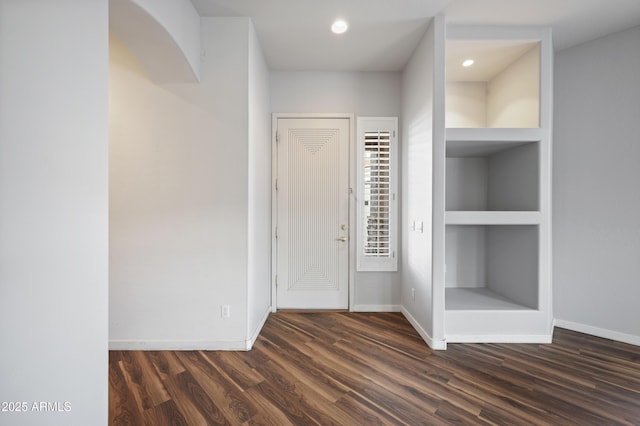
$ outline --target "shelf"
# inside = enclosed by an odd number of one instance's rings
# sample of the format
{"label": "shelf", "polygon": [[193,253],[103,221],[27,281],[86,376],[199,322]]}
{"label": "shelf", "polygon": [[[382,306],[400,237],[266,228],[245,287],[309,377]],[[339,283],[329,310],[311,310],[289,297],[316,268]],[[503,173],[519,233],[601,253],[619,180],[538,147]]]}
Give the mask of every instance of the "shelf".
{"label": "shelf", "polygon": [[543,135],[542,129],[538,128],[446,128],[446,140],[449,142],[467,141],[490,142],[532,142],[541,140]]}
{"label": "shelf", "polygon": [[447,288],[445,291],[445,310],[532,310],[528,307],[517,303],[487,288]]}
{"label": "shelf", "polygon": [[[447,307],[456,306],[462,310],[460,302],[450,306],[449,296],[459,294],[454,290],[461,290],[467,302],[464,306],[468,309],[490,309],[480,296],[494,295],[493,298],[517,304],[522,308],[536,309],[539,305],[539,227],[535,225],[456,225],[446,225],[445,234],[445,302]],[[475,298],[470,297],[470,289],[480,294]]]}
{"label": "shelf", "polygon": [[445,198],[445,210],[450,211],[490,211],[503,212],[507,211],[530,212],[539,210],[540,164],[540,143],[521,141],[499,141],[447,142]]}
{"label": "shelf", "polygon": [[[540,43],[535,41],[497,40],[474,40],[448,40],[446,44],[446,81],[445,102],[446,110],[445,121],[447,127],[472,128],[476,127],[487,128],[539,128],[540,121]],[[476,62],[471,68],[462,66],[463,61],[472,56]]]}
{"label": "shelf", "polygon": [[448,225],[536,225],[540,224],[540,212],[536,211],[447,211],[445,214],[445,224]]}
{"label": "shelf", "polygon": [[455,128],[446,130],[446,157],[484,157],[493,155],[502,151],[529,143],[541,141],[542,137],[541,129],[472,129]]}

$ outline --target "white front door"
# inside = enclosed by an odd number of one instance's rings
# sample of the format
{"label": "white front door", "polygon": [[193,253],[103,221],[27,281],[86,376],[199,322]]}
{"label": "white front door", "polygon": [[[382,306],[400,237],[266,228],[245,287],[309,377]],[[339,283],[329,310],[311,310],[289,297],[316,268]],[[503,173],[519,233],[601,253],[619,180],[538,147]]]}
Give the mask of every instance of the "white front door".
{"label": "white front door", "polygon": [[349,223],[349,149],[350,127],[348,118],[280,118],[277,122],[277,240],[276,244],[277,268],[277,308],[282,309],[347,309],[349,293],[348,283]]}

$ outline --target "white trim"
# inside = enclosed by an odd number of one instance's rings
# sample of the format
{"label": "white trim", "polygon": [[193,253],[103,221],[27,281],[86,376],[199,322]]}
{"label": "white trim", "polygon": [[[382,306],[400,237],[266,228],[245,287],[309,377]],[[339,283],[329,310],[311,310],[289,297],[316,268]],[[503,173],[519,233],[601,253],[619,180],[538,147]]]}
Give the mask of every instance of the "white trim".
{"label": "white trim", "polygon": [[446,225],[539,225],[541,221],[540,216],[540,212],[536,211],[446,211],[445,218]]}
{"label": "white trim", "polygon": [[554,326],[594,336],[612,340],[638,346],[640,346],[640,336],[633,335],[597,327],[579,323],[564,320],[554,319]]}
{"label": "white trim", "polygon": [[400,305],[372,305],[358,304],[353,307],[353,312],[401,312],[402,310]]}
{"label": "white trim", "polygon": [[247,341],[218,341],[196,340],[109,340],[109,350],[201,350],[228,351],[247,351]]}
{"label": "white trim", "polygon": [[431,187],[432,192],[431,201],[431,283],[431,304],[432,332],[436,340],[443,341],[446,350],[445,317],[445,245],[446,175],[446,135],[445,118],[446,114],[445,101],[446,75],[446,42],[447,28],[445,16],[439,15],[434,18],[433,58],[434,62],[433,77],[432,118],[432,167],[431,174],[432,178]]}
{"label": "white trim", "polygon": [[350,131],[349,152],[350,157],[349,162],[349,186],[350,190],[349,205],[349,295],[349,299],[348,303],[350,312],[354,311],[355,306],[356,260],[356,208],[356,201],[355,188],[357,184],[356,175],[356,166],[354,163],[356,159],[356,118],[355,114],[348,114],[349,118]]}
{"label": "white trim", "polygon": [[269,316],[272,311],[270,305],[266,310],[261,321],[259,323],[253,332],[249,335],[249,339],[246,342],[246,349],[247,351],[251,350],[263,327]]}
{"label": "white trim", "polygon": [[278,173],[278,164],[277,160],[278,156],[277,145],[277,128],[278,118],[277,114],[272,114],[272,127],[271,131],[272,149],[272,157],[271,164],[272,182],[271,186],[272,190],[271,200],[272,212],[271,216],[272,220],[271,241],[272,241],[271,250],[271,309],[274,314],[277,309],[277,290],[276,286],[277,262],[277,241],[275,237],[277,222],[277,197],[276,184]]}
{"label": "white trim", "polygon": [[540,96],[539,123],[542,135],[539,145],[539,208],[541,215],[541,222],[539,226],[538,246],[539,256],[539,309],[548,312],[549,321],[553,325],[553,294],[552,253],[553,249],[552,228],[552,203],[553,181],[552,177],[553,165],[553,105],[554,101],[553,82],[554,71],[553,67],[554,55],[551,32],[551,28],[544,28],[539,30],[541,34],[540,39],[540,73],[539,92]]}
{"label": "white trim", "polygon": [[447,343],[534,343],[547,344],[552,343],[552,335],[477,335],[473,334],[469,335],[455,335],[447,334]]}
{"label": "white trim", "polygon": [[[295,118],[326,118],[349,119],[349,186],[352,190],[356,184],[354,160],[355,156],[356,125],[355,127],[355,113],[272,113],[272,233],[272,266],[271,289],[271,312],[277,312],[277,290],[275,281],[277,270],[277,246],[275,236],[275,231],[278,219],[277,214],[277,194],[275,188],[278,170],[277,159],[277,143],[276,139],[279,119]],[[349,220],[348,287],[348,305],[350,311],[354,311],[355,301],[355,255],[355,194],[352,192],[349,203]]]}
{"label": "white trim", "polygon": [[496,144],[501,141],[506,145],[511,143],[532,142],[537,142],[543,139],[545,134],[541,128],[446,128],[446,135],[447,142],[472,142],[476,143],[485,142],[492,142]]}
{"label": "white trim", "polygon": [[417,321],[404,306],[401,306],[401,311],[406,318],[418,333],[431,349],[436,350],[447,350],[447,341],[443,340],[435,341],[421,326]]}
{"label": "white trim", "polygon": [[256,328],[249,339],[245,341],[218,341],[196,340],[109,340],[109,350],[140,350],[144,351],[181,350],[201,350],[224,351],[250,351],[271,312],[271,307],[268,307],[261,321]]}
{"label": "white trim", "polygon": [[447,39],[452,40],[458,39],[471,40],[475,39],[486,40],[542,40],[549,36],[550,31],[545,27],[502,26],[480,25],[447,24]]}

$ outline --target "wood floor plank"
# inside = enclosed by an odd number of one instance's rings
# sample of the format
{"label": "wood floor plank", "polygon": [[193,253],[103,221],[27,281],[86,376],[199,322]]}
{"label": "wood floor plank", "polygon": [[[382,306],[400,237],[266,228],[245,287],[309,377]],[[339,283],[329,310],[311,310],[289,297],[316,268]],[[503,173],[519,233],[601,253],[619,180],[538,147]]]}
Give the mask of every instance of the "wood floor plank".
{"label": "wood floor plank", "polygon": [[556,398],[560,391],[538,381],[536,377],[506,372],[501,366],[493,364],[490,359],[483,358],[479,350],[471,352],[468,348],[456,348],[452,350],[464,350],[464,355],[460,359],[477,371],[487,375],[488,380],[498,383],[509,384],[510,397],[520,403],[524,403],[541,411],[551,410],[566,418],[568,413],[571,418],[589,424],[607,424],[608,413],[598,407],[583,400],[577,392],[566,393],[563,398]]}
{"label": "wood floor plank", "polygon": [[134,426],[144,423],[133,394],[130,389],[125,380],[119,365],[122,353],[120,352],[112,352],[109,357],[109,424],[116,424],[126,426]]}
{"label": "wood floor plank", "polygon": [[112,351],[109,358],[109,423],[113,425],[293,425],[446,425],[450,424],[549,425],[640,425],[640,347],[610,341],[562,329],[555,329],[553,344],[450,344],[448,351],[431,351],[401,313],[316,312],[278,312],[268,318],[251,352],[173,351]]}
{"label": "wood floor plank", "polygon": [[320,424],[311,417],[308,408],[295,392],[294,387],[277,375],[271,376],[277,379],[274,381],[268,380],[258,384],[255,388],[269,400],[271,404],[287,417],[290,422],[296,425],[316,425]]}
{"label": "wood floor plank", "polygon": [[246,423],[249,425],[257,425],[270,426],[274,425],[289,426],[294,426],[285,413],[272,402],[266,396],[259,388],[255,387],[254,388],[248,389],[245,394],[248,399],[250,399],[257,409],[257,413],[250,418]]}
{"label": "wood floor plank", "polygon": [[[313,388],[316,393],[321,397],[329,401],[334,402],[344,395],[345,389],[339,386],[330,379],[330,374],[315,367],[314,363],[308,361],[298,356],[296,352],[284,349],[265,339],[260,346],[256,349],[264,352],[268,357],[279,365],[286,366],[290,374],[296,377],[297,380],[306,386]],[[293,364],[289,361],[292,359],[298,361],[302,360],[307,362]]]}
{"label": "wood floor plank", "polygon": [[173,426],[191,426],[184,417],[176,403],[172,399],[147,410],[143,414],[144,418],[143,425],[148,426],[170,425]]}
{"label": "wood floor plank", "polygon": [[169,351],[149,351],[145,352],[155,369],[161,379],[165,379],[181,373],[185,371],[184,367],[177,358],[176,353]]}
{"label": "wood floor plank", "polygon": [[164,381],[165,386],[185,419],[191,425],[206,425],[210,424],[225,425],[231,425],[222,412],[215,404],[193,377],[190,372],[186,370],[174,376],[169,378]]}
{"label": "wood floor plank", "polygon": [[238,357],[236,353],[228,352],[215,352],[209,351],[205,353],[199,352],[210,361],[212,366],[241,392],[242,392],[256,385],[265,379],[257,372],[255,368],[251,368]]}
{"label": "wood floor plank", "polygon": [[313,362],[324,364],[327,369],[335,365],[335,369],[332,374],[353,394],[360,397],[362,401],[374,406],[380,412],[387,413],[391,418],[410,424],[430,413],[434,413],[437,407],[438,402],[429,397],[428,393],[424,393],[409,384],[397,384],[393,377],[380,372],[369,363],[363,362],[357,356],[335,345],[326,348],[319,344],[307,343],[317,354]]}
{"label": "wood floor plank", "polygon": [[449,387],[445,384],[451,376],[444,379],[441,373],[433,376],[425,369],[426,363],[392,350],[385,345],[376,344],[368,339],[359,335],[351,337],[350,342],[337,342],[334,346],[351,364],[359,364],[366,377],[376,381],[384,388],[399,396],[404,400],[414,402],[416,406],[416,411],[428,411],[435,412],[439,406],[439,402],[444,398],[461,409],[469,412],[473,415],[478,415],[482,407],[482,401]]}
{"label": "wood floor plank", "polygon": [[204,354],[203,352],[179,352],[178,357],[208,396],[231,424],[243,423],[249,420],[257,413],[251,401],[247,401],[242,392],[239,391],[234,384],[228,382],[225,377],[221,375]]}
{"label": "wood floor plank", "polygon": [[140,413],[170,400],[170,398],[159,377],[144,352],[134,351],[122,353],[122,360],[118,363],[124,378],[138,406]]}
{"label": "wood floor plank", "polygon": [[[290,390],[286,398],[290,400],[296,400],[296,410],[301,409],[315,423],[322,425],[335,425],[354,424],[358,419],[353,417],[347,412],[335,405],[335,400],[326,398],[313,387],[312,383],[305,381],[301,381],[298,375],[288,370],[277,362],[275,361],[263,366],[271,370],[272,374],[277,374],[281,379],[285,377],[290,385],[283,388]],[[280,403],[279,405],[284,408]]]}
{"label": "wood floor plank", "polygon": [[412,334],[407,335],[408,330],[394,326],[388,323],[381,323],[387,326],[384,328],[376,328],[372,327],[371,316],[364,317],[360,316],[347,316],[345,315],[341,317],[341,325],[355,332],[350,334],[342,340],[347,340],[352,337],[365,338],[378,345],[400,353],[408,357],[414,358],[418,360],[424,360],[433,353],[430,349],[425,350],[425,346],[424,341],[416,336],[415,330],[411,329]]}
{"label": "wood floor plank", "polygon": [[479,415],[480,418],[486,418],[488,413],[498,413],[502,416],[506,413],[510,413],[509,418],[518,419],[516,423],[533,424],[559,424],[561,417],[542,409],[533,406],[526,401],[514,396],[503,388],[489,385],[480,378],[474,376],[456,375],[448,384],[449,386],[467,394],[485,401]]}
{"label": "wood floor plank", "polygon": [[450,424],[462,424],[485,425],[490,425],[491,423],[474,415],[451,404],[447,401],[443,400],[440,405],[435,414]]}

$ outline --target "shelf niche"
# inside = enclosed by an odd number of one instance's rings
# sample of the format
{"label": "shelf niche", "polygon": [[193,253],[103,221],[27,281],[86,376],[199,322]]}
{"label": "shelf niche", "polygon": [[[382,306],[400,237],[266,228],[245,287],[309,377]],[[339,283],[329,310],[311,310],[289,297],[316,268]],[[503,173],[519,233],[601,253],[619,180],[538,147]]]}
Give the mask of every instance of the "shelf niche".
{"label": "shelf niche", "polygon": [[446,211],[539,211],[539,142],[513,143],[490,143],[474,142],[471,149],[457,148],[455,144],[447,143],[446,174]]}
{"label": "shelf niche", "polygon": [[538,310],[539,279],[538,268],[538,227],[534,225],[448,225],[445,232],[446,246],[445,256],[446,268],[445,290],[446,294],[445,310]]}
{"label": "shelf niche", "polygon": [[[447,40],[446,51],[446,115],[445,124],[447,128],[538,128],[540,124],[540,42],[519,40],[456,40]],[[473,65],[466,67],[461,65],[467,58],[475,61]]]}

